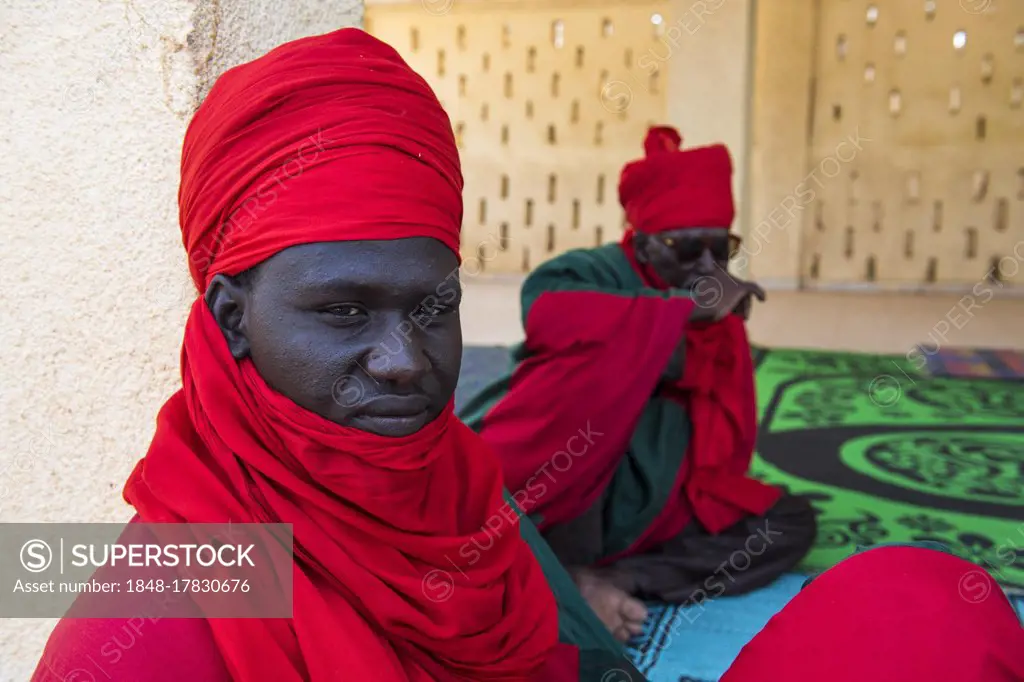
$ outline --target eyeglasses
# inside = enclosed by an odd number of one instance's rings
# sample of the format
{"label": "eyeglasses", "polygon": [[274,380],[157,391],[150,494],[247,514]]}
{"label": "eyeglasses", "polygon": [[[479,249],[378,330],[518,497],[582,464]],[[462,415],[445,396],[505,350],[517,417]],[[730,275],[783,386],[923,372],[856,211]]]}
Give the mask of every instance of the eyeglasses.
{"label": "eyeglasses", "polygon": [[709,236],[663,237],[658,238],[665,246],[673,250],[681,262],[692,262],[701,258],[705,251],[709,251],[715,260],[728,260],[738,255],[742,240],[738,235],[732,234]]}

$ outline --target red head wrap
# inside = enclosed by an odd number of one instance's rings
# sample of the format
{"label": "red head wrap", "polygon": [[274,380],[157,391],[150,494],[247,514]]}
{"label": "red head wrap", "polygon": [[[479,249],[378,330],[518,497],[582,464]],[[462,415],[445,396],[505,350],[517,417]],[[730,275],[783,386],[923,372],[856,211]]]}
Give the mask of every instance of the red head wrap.
{"label": "red head wrap", "polygon": [[[266,385],[249,358],[236,361],[203,298],[195,301],[186,327],[182,363],[183,388],[161,410],[153,443],[126,484],[125,496],[145,522],[264,522],[292,524],[295,542],[293,619],[211,619],[209,623],[219,652],[235,682],[296,682],[346,679],[404,682],[531,679],[555,660],[558,631],[557,605],[540,568],[512,520],[504,532],[492,533],[490,519],[499,518],[504,504],[500,464],[482,440],[454,417],[451,407],[416,434],[394,439],[342,427],[302,408]],[[187,131],[182,162],[180,221],[193,279],[201,291],[216,273],[236,274],[293,245],[325,241],[434,237],[458,253],[462,179],[450,122],[429,87],[391,48],[360,30],[347,29],[290,43],[226,73],[213,88]],[[437,598],[437,580],[451,591]]]}
{"label": "red head wrap", "polygon": [[968,680],[991,682],[1021,682],[1024,678],[1024,630],[1013,608],[990,574],[964,559],[931,549],[895,546],[875,548],[850,557],[813,580],[744,648],[721,682],[862,682],[866,680],[912,682],[948,682]]}
{"label": "red head wrap", "polygon": [[463,177],[450,121],[428,84],[407,66],[395,50],[359,30],[350,29],[284,44],[261,58],[227,71],[216,83],[187,129],[182,158],[179,200],[180,223],[192,277],[202,292],[215,273],[237,274],[289,246],[320,241],[391,239],[414,236],[436,237],[458,254],[461,222]]}
{"label": "red head wrap", "polygon": [[628,222],[633,229],[648,233],[691,227],[731,227],[735,213],[732,192],[732,164],[727,148],[722,145],[680,150],[681,136],[673,127],[651,127],[644,142],[645,158],[629,162],[622,171],[619,187],[619,198]]}

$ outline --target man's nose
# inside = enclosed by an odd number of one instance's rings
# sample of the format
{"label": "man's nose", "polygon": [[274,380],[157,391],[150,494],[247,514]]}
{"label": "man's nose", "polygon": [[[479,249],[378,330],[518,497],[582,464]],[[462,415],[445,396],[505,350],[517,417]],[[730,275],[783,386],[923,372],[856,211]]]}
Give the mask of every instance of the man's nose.
{"label": "man's nose", "polygon": [[425,350],[422,330],[406,318],[389,322],[380,341],[369,353],[366,359],[365,368],[369,376],[379,383],[412,384],[417,382],[433,368]]}
{"label": "man's nose", "polygon": [[696,266],[702,272],[711,272],[715,266],[716,262],[710,248],[705,247],[697,261]]}

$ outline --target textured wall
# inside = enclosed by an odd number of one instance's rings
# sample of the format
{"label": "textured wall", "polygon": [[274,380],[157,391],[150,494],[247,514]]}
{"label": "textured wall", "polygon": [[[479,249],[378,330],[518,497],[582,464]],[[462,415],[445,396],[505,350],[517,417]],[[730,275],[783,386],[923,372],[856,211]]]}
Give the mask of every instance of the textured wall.
{"label": "textured wall", "polygon": [[815,44],[816,0],[771,0],[757,3],[753,107],[755,114],[751,120],[750,176],[751,187],[750,226],[744,245],[754,279],[768,288],[791,289],[798,287],[800,247],[803,218],[801,211],[793,210],[792,220],[778,219],[777,226],[768,219],[779,213],[779,207],[792,198],[801,182],[807,177],[810,164],[808,144],[810,125],[810,102]]}
{"label": "textured wall", "polygon": [[[285,4],[261,0],[136,0],[129,2],[10,0],[0,8],[0,211],[2,320],[0,334],[0,522],[59,521],[124,521],[130,512],[119,496],[124,480],[149,443],[157,409],[178,384],[178,356],[189,293],[175,205],[182,135],[199,98],[222,70],[291,39],[362,22],[362,3],[351,0],[291,0]],[[27,680],[53,622],[38,620],[4,620],[0,622],[0,682]]]}
{"label": "textured wall", "polygon": [[[733,230],[746,237],[750,226],[748,167],[749,136],[752,44],[753,0],[671,0],[671,22],[664,39],[665,51],[657,54],[658,58],[668,61],[668,121],[679,128],[686,148],[723,142],[728,148],[734,165],[733,186],[736,214]],[[737,259],[732,267],[746,275],[747,259]]]}
{"label": "textured wall", "polygon": [[621,240],[623,213],[615,190],[623,164],[640,156],[648,122],[666,120],[665,74],[654,56],[672,52],[657,34],[651,17],[663,18],[670,4],[664,0],[639,0],[618,6],[588,2],[544,0],[500,3],[462,0],[441,13],[445,0],[367,6],[367,27],[371,33],[395,46],[410,65],[426,78],[448,111],[460,150],[466,184],[463,195],[466,211],[461,237],[467,275],[524,272],[568,250]]}
{"label": "textured wall", "polygon": [[233,66],[265,53],[283,42],[302,36],[326,32],[345,26],[362,25],[363,1],[358,0],[251,0],[207,0],[198,2],[193,20],[194,30],[187,43],[192,47],[198,66],[198,93],[203,97],[218,75]]}

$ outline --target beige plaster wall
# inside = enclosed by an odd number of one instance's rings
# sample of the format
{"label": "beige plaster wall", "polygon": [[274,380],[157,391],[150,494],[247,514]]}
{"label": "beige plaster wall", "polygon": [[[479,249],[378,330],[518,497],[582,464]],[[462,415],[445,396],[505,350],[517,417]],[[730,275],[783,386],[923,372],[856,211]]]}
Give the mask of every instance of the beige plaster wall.
{"label": "beige plaster wall", "polygon": [[440,14],[431,3],[413,2],[367,5],[368,31],[392,44],[431,84],[449,114],[460,149],[465,184],[464,197],[466,213],[462,231],[462,252],[473,259],[464,273],[523,273],[567,250],[618,241],[622,238],[623,212],[617,198],[617,185],[623,164],[642,155],[642,144],[649,122],[664,122],[666,107],[665,64],[676,49],[657,33],[657,21],[666,22],[668,0],[634,0],[627,2],[528,0],[501,2],[461,0]]}
{"label": "beige plaster wall", "polygon": [[[131,2],[8,0],[0,9],[0,207],[2,323],[0,327],[0,522],[123,521],[130,515],[119,494],[124,480],[149,443],[157,409],[178,384],[178,352],[190,293],[177,223],[176,198],[181,141],[188,119],[202,94],[220,71],[290,39],[362,23],[362,3],[351,0],[135,0]],[[24,681],[30,675],[53,621],[3,619],[0,623],[0,682]]]}
{"label": "beige plaster wall", "polygon": [[[671,0],[671,25],[665,35],[666,45],[671,47],[668,86],[667,120],[681,131],[685,147],[719,143],[728,145],[734,166],[733,188],[737,211],[734,230],[745,237],[749,231],[750,213],[748,166],[750,93],[752,74],[752,38],[755,0]],[[742,275],[746,268],[746,260],[741,259],[737,269]]]}
{"label": "beige plaster wall", "polygon": [[[747,173],[755,0],[416,0],[368,0],[368,30],[393,43],[434,86],[451,115],[458,138],[463,140],[463,165],[468,170],[466,192],[467,219],[463,233],[463,249],[472,253],[481,242],[499,242],[485,268],[488,273],[520,273],[565,250],[616,241],[622,236],[623,215],[614,193],[623,164],[642,155],[642,140],[649,123],[666,123],[679,127],[687,147],[722,142],[729,146],[735,164],[734,185],[738,211],[736,230],[746,233],[749,209]],[[554,23],[562,24],[565,45],[551,46]],[[502,72],[515,82],[514,93],[502,88]],[[557,144],[543,133],[550,123],[558,132]],[[553,73],[561,78],[557,91],[548,84]],[[498,177],[510,178],[510,192]]]}
{"label": "beige plaster wall", "polygon": [[750,265],[751,275],[761,284],[770,288],[793,289],[798,285],[801,234],[805,213],[812,209],[803,198],[807,195],[805,185],[811,169],[809,155],[810,102],[815,52],[816,0],[763,0],[757,4],[753,90],[752,97],[755,116],[751,117],[750,181],[752,189],[749,208],[750,220],[744,254]]}

